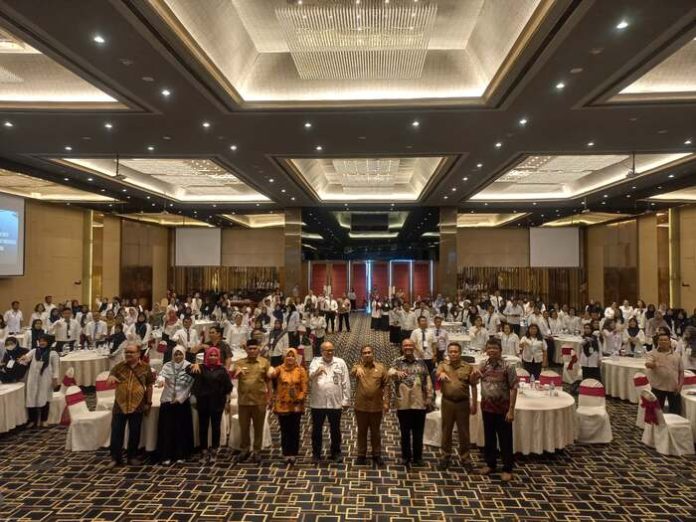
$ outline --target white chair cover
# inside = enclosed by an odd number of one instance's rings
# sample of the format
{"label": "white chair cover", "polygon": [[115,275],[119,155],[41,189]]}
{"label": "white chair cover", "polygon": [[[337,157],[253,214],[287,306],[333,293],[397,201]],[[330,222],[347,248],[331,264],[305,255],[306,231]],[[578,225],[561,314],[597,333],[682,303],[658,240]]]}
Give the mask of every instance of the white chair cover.
{"label": "white chair cover", "polygon": [[581,369],[577,355],[572,346],[566,345],[561,348],[562,352],[563,372],[563,383],[572,384],[582,379],[581,373]]}
{"label": "white chair cover", "polygon": [[107,381],[110,371],[105,371],[100,373],[97,377],[95,385],[96,387],[96,397],[97,401],[95,410],[99,411],[111,411],[115,400],[115,386],[108,385]]}
{"label": "white chair cover", "polygon": [[684,380],[682,390],[691,389],[696,388],[696,375],[693,371],[689,370],[684,370]]}
{"label": "white chair cover", "polygon": [[437,447],[441,447],[442,427],[441,411],[438,409],[426,414],[423,441],[425,445]]}
{"label": "white chair cover", "polygon": [[552,370],[547,370],[541,371],[539,381],[541,385],[544,385],[553,383],[557,387],[562,387],[562,380],[560,375],[556,372]]}
{"label": "white chair cover", "polygon": [[695,454],[690,424],[688,420],[678,415],[672,414],[664,414],[660,408],[655,395],[649,390],[643,390],[640,395],[642,412],[644,417],[649,410],[654,412],[653,420],[644,418],[644,429],[642,437],[642,442],[650,447],[654,447],[659,454],[681,456]]}
{"label": "white chair cover", "polygon": [[63,413],[66,407],[65,392],[70,385],[74,384],[74,367],[69,367],[66,371],[60,386],[60,390],[53,393],[49,403],[49,413],[47,421],[47,424],[51,425],[60,424],[61,422]]}
{"label": "white chair cover", "polygon": [[530,378],[530,373],[526,370],[524,368],[518,367],[516,370],[516,374],[520,382],[529,382]]}
{"label": "white chair cover", "polygon": [[[241,433],[238,414],[234,414],[231,418],[230,435],[229,446],[233,449],[240,449],[241,443]],[[262,448],[265,449],[272,447],[272,440],[270,428],[270,412],[266,411],[264,426],[264,431],[262,441]],[[254,430],[253,422],[250,431],[250,436],[253,444]]]}
{"label": "white chair cover", "polygon": [[578,407],[576,411],[577,427],[577,440],[581,443],[607,443],[612,441],[612,433],[610,421],[606,408],[605,389],[601,382],[594,379],[585,379],[580,383],[578,402]]}
{"label": "white chair cover", "polygon": [[[633,377],[634,385],[636,392],[640,398],[642,391],[651,389],[648,378],[643,372],[636,372]],[[644,409],[640,406],[640,399],[637,409],[636,422],[636,426],[640,428],[644,428]]]}
{"label": "white chair cover", "polygon": [[66,439],[66,451],[94,451],[101,447],[108,446],[110,435],[111,411],[89,411],[82,392],[78,386],[71,386],[66,390],[65,398],[70,415],[70,422]]}

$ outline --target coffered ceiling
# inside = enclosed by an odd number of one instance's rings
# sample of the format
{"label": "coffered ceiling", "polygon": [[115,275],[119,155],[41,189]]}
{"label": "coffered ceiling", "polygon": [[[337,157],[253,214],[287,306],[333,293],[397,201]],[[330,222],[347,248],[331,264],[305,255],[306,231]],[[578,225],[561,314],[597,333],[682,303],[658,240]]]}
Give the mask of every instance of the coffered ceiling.
{"label": "coffered ceiling", "polygon": [[405,212],[404,225],[382,243],[396,242],[404,252],[437,231],[438,206],[457,207],[462,214],[520,215],[496,226],[536,225],[590,212],[633,215],[693,200],[696,159],[696,62],[696,6],[692,0],[389,0],[207,0],[74,0],[57,5],[39,0],[0,0],[0,168],[46,184],[60,199],[119,214],[164,212],[223,226],[260,226],[278,219],[242,218],[238,216],[277,214],[292,206],[314,211],[304,233],[322,238],[302,240],[320,251],[327,245],[353,252],[383,244],[370,238],[353,238],[339,223],[336,212]]}

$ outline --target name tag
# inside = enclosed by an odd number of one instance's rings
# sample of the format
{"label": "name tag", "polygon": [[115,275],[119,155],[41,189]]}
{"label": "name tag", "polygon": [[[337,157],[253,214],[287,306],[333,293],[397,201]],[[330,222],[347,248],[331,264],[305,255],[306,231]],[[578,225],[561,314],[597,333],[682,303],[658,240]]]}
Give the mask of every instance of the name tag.
{"label": "name tag", "polygon": [[6,365],[7,370],[8,369],[12,369],[15,363],[15,360],[10,358]]}

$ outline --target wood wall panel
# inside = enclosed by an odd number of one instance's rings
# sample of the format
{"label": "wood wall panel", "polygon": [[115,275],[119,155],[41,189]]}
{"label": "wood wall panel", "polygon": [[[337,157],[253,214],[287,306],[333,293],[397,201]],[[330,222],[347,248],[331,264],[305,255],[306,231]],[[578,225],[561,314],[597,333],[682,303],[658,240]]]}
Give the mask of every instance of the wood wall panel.
{"label": "wood wall panel", "polygon": [[638,259],[638,296],[647,303],[658,303],[658,280],[657,251],[657,223],[656,216],[653,214],[638,218],[638,250],[639,254]]}
{"label": "wood wall panel", "polygon": [[173,267],[174,281],[174,289],[181,294],[191,294],[197,291],[203,292],[210,290],[217,292],[241,290],[253,291],[258,290],[269,291],[274,288],[281,275],[282,269],[274,267],[209,267]]}
{"label": "wood wall panel", "polygon": [[396,262],[391,264],[392,268],[392,285],[396,290],[397,292],[402,291],[404,292],[407,300],[411,301],[410,274],[410,263],[402,263]]}
{"label": "wood wall panel", "polygon": [[121,219],[105,215],[103,218],[103,231],[102,244],[103,248],[102,263],[102,295],[105,297],[119,296],[121,292],[120,285],[121,249]]}
{"label": "wood wall panel", "polygon": [[352,286],[356,294],[356,300],[358,308],[363,308],[363,304],[367,298],[368,292],[367,285],[366,264],[363,262],[352,262]]}
{"label": "wood wall panel", "polygon": [[529,266],[529,230],[521,228],[458,228],[457,233],[457,253],[458,257],[457,264],[459,270],[465,267],[488,267],[495,266],[504,267],[517,266],[524,267]]}
{"label": "wood wall panel", "polygon": [[681,307],[687,310],[691,314],[696,308],[696,233],[696,208],[695,206],[681,208],[679,213],[680,227],[679,241],[680,249],[680,263]]}
{"label": "wood wall panel", "polygon": [[388,263],[384,262],[372,262],[372,290],[376,291],[381,296],[388,296],[388,288],[389,282],[388,277]]}
{"label": "wood wall panel", "polygon": [[661,304],[669,305],[670,301],[670,272],[669,253],[670,249],[669,230],[669,218],[667,212],[659,212],[657,215],[657,255],[658,281],[658,303]]}
{"label": "wood wall panel", "polygon": [[608,305],[614,301],[620,304],[622,300],[627,299],[634,304],[638,297],[637,281],[638,277],[638,231],[636,219],[632,219],[615,223],[604,225],[605,230],[604,241],[604,293],[602,302]]}
{"label": "wood wall panel", "polygon": [[276,267],[284,266],[285,261],[283,244],[285,240],[283,227],[276,228],[258,229],[234,228],[222,228],[221,262],[222,266]]}
{"label": "wood wall panel", "polygon": [[331,263],[331,280],[332,292],[335,297],[339,297],[347,293],[347,262],[337,262],[335,263]]}

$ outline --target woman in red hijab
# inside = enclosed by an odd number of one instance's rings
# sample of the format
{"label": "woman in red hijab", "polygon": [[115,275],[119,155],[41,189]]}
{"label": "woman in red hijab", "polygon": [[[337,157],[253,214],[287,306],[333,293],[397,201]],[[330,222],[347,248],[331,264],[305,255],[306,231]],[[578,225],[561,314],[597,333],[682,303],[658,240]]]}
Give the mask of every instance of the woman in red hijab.
{"label": "woman in red hijab", "polygon": [[[187,370],[194,378],[192,393],[195,397],[198,414],[199,436],[201,451],[201,463],[215,462],[220,444],[221,422],[223,411],[229,408],[229,399],[232,389],[232,384],[228,372],[221,363],[221,357],[220,350],[215,347],[210,347],[205,351],[204,364],[192,364]],[[212,433],[210,451],[208,447],[208,428],[210,424]]]}

